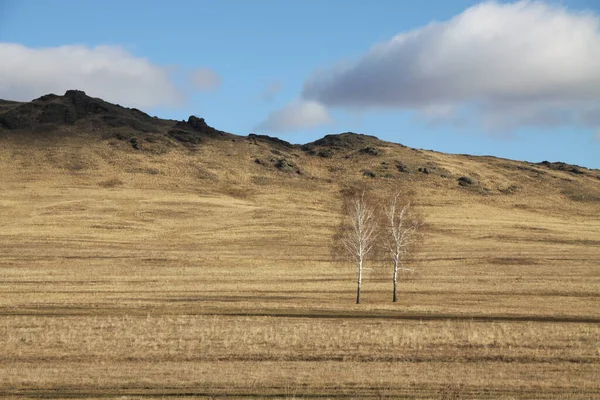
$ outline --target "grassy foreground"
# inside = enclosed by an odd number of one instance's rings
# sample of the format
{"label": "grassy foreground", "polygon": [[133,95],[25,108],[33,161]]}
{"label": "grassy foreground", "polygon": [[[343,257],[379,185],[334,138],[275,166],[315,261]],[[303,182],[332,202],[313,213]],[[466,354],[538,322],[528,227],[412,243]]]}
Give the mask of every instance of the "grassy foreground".
{"label": "grassy foreground", "polygon": [[[255,165],[229,173],[210,165],[196,166],[189,161],[198,155],[172,154],[131,170],[104,164],[79,168],[56,166],[43,154],[3,150],[0,186],[0,396],[27,398],[221,398],[253,398],[592,399],[600,397],[600,208],[597,203],[566,201],[556,193],[526,193],[507,196],[484,196],[478,193],[440,190],[433,181],[415,187],[415,205],[426,220],[423,249],[412,263],[420,272],[400,282],[400,303],[391,303],[391,269],[372,264],[364,283],[363,304],[355,306],[355,272],[350,266],[331,262],[330,247],[340,205],[338,182],[264,173]],[[304,163],[313,176],[325,159]],[[78,160],[93,161],[93,154],[85,154]]]}

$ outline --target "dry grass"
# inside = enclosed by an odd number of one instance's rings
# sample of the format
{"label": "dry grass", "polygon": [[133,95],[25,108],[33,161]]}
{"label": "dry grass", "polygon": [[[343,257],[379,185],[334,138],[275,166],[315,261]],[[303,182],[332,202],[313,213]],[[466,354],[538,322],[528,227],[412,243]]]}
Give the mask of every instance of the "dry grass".
{"label": "dry grass", "polygon": [[[520,169],[501,169],[508,160],[483,160],[384,147],[386,158],[435,163],[453,174],[474,176],[486,190],[459,188],[453,180],[413,174],[395,179],[369,180],[381,193],[409,186],[427,225],[423,249],[413,263],[420,273],[401,282],[399,304],[391,303],[390,270],[374,266],[366,278],[361,306],[354,303],[354,270],[330,261],[331,233],[338,220],[340,188],[362,177],[355,159],[307,157],[290,152],[304,173],[300,176],[272,171],[252,161],[257,157],[269,158],[270,149],[249,143],[231,142],[203,146],[195,152],[177,151],[157,155],[118,150],[104,143],[86,146],[76,138],[51,147],[5,141],[0,150],[0,391],[1,397],[100,398],[194,397],[349,398],[425,398],[442,399],[523,398],[590,399],[600,397],[600,203],[568,201],[557,184],[566,172],[552,171],[536,182]],[[598,190],[600,183],[586,176],[568,185]],[[375,170],[381,159],[364,157],[363,162]],[[521,189],[506,195],[501,190],[512,185]]]}

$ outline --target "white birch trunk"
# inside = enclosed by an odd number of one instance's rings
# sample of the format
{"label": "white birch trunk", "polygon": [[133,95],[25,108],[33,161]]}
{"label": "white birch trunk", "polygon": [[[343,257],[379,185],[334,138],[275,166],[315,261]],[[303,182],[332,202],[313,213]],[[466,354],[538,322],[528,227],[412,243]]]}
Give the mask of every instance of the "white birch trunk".
{"label": "white birch trunk", "polygon": [[357,295],[356,304],[360,304],[361,298],[362,278],[363,260],[361,259],[358,264],[358,274],[357,291]]}
{"label": "white birch trunk", "polygon": [[393,302],[397,302],[397,285],[398,265],[398,260],[396,257],[394,260],[394,264],[393,283]]}

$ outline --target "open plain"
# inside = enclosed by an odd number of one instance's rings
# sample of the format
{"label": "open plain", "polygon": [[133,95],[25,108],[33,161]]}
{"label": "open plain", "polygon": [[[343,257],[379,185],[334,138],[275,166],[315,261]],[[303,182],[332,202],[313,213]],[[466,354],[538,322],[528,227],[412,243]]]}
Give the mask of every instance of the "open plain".
{"label": "open plain", "polygon": [[[347,134],[304,148],[257,136],[203,137],[195,143],[161,134],[159,142],[137,129],[111,137],[112,128],[91,123],[87,117],[73,125],[62,125],[40,132],[33,129],[0,129],[0,396],[19,398],[257,398],[592,399],[600,397],[600,171],[411,149],[361,135]],[[398,303],[391,303],[391,266],[371,261],[364,283],[363,304],[355,305],[356,269],[332,257],[332,237],[339,222],[344,188],[364,184],[383,197],[398,190],[409,195],[424,224],[419,249],[409,261],[419,273],[401,277]],[[473,186],[458,185],[461,175],[475,179]],[[156,130],[171,123],[159,119]]]}

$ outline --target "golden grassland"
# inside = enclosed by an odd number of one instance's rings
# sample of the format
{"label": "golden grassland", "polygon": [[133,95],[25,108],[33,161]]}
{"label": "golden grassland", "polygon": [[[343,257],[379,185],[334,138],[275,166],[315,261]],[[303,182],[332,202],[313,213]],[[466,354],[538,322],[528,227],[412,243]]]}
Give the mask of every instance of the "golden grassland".
{"label": "golden grassland", "polygon": [[[3,139],[0,155],[0,396],[38,398],[221,398],[401,398],[442,399],[525,398],[600,399],[600,202],[592,200],[600,191],[600,181],[592,176],[575,176],[506,160],[448,155],[384,145],[384,156],[322,159],[289,149],[285,155],[299,163],[303,175],[285,174],[254,163],[253,159],[274,153],[269,146],[244,141],[208,143],[195,150],[177,149],[155,153],[133,152],[120,142],[94,141],[75,136],[50,142]],[[339,220],[340,190],[358,181],[371,183],[377,193],[410,192],[417,210],[424,220],[423,244],[411,263],[420,272],[402,278],[399,303],[391,303],[391,268],[371,262],[364,281],[363,304],[355,305],[355,272],[350,265],[331,261],[332,234]],[[371,180],[362,176],[361,168],[381,169],[395,158],[441,167],[449,174],[475,176],[478,188],[460,188],[453,179],[413,174]]]}

